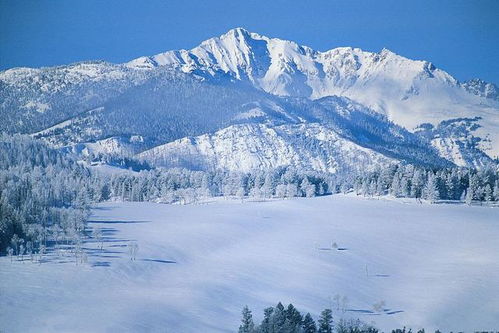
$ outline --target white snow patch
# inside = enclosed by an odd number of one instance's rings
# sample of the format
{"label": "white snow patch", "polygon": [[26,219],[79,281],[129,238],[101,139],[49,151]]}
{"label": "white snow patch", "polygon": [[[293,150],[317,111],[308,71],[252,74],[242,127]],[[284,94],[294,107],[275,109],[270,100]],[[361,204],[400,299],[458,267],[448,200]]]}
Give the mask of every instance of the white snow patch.
{"label": "white snow patch", "polygon": [[48,104],[36,101],[30,101],[23,106],[23,107],[27,109],[35,109],[37,112],[42,113],[46,112],[46,111],[51,109],[50,105],[48,105]]}
{"label": "white snow patch", "polygon": [[[264,307],[291,302],[301,311],[317,314],[324,308],[331,306],[331,299],[337,294],[348,297],[347,312],[338,311],[333,303],[334,318],[355,317],[374,323],[385,332],[397,327],[424,328],[428,331],[491,331],[499,327],[499,242],[499,209],[456,205],[425,205],[354,198],[338,195],[331,197],[261,202],[216,201],[211,204],[182,206],[147,203],[100,203],[93,212],[89,228],[104,227],[104,252],[97,251],[98,245],[90,239],[84,246],[90,255],[88,265],[76,266],[70,257],[67,263],[52,261],[41,265],[0,258],[0,329],[9,332],[49,332],[60,331],[83,332],[138,331],[165,332],[235,332],[240,322],[240,311],[246,303],[253,311],[256,321],[261,321]],[[130,261],[125,247],[131,239],[139,244],[138,260]],[[372,315],[373,305],[383,299],[386,303],[386,311]],[[334,241],[345,251],[330,249]]]}

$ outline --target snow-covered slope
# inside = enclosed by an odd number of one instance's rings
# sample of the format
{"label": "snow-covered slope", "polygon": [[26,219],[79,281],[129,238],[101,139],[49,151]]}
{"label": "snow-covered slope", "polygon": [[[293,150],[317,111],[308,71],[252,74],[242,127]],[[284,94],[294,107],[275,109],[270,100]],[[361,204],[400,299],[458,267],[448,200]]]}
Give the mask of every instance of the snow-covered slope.
{"label": "snow-covered slope", "polygon": [[415,135],[388,121],[386,117],[347,98],[334,96],[312,101],[306,99],[268,100],[247,104],[237,113],[228,127],[196,137],[190,136],[154,148],[137,156],[155,165],[166,167],[184,167],[198,169],[224,169],[248,171],[253,169],[270,168],[291,165],[301,169],[332,172],[363,169],[378,165],[385,165],[396,160],[423,165],[440,166],[451,166],[449,162],[439,156],[428,139]]}
{"label": "snow-covered slope", "polygon": [[[227,200],[213,203],[187,206],[131,202],[112,202],[99,204],[93,212],[88,232],[100,227],[103,231],[104,247],[89,237],[82,246],[88,257],[88,263],[76,266],[72,255],[49,251],[43,264],[0,257],[0,330],[7,332],[204,332],[238,332],[243,305],[249,305],[258,324],[263,318],[263,309],[279,302],[292,303],[303,313],[311,312],[316,320],[323,309],[329,306],[337,293],[348,298],[344,311],[332,305],[334,319],[355,318],[374,323],[383,333],[406,326],[416,330],[455,332],[496,331],[499,326],[499,261],[499,210],[488,207],[453,205],[431,205],[373,200],[336,195],[318,198],[244,203]],[[131,261],[127,249],[130,240],[137,242],[139,249],[136,261]],[[373,304],[385,301],[387,311],[375,311]],[[332,241],[348,250],[331,250]]]}
{"label": "snow-covered slope", "polygon": [[[418,152],[411,152],[411,157],[430,155],[432,161],[416,160],[425,163],[434,161],[432,143],[444,158],[459,165],[477,166],[499,154],[499,105],[496,86],[476,79],[461,83],[429,62],[410,60],[385,49],[378,53],[347,47],[342,47],[320,52],[293,42],[264,36],[236,28],[219,37],[212,38],[189,50],[170,51],[149,57],[142,57],[123,64],[111,64],[103,62],[87,62],[42,69],[17,68],[0,72],[0,115],[6,120],[0,124],[0,131],[32,133],[56,146],[72,146],[117,137],[143,136],[148,145],[144,149],[190,136],[197,136],[223,129],[235,124],[291,125],[301,123],[316,123],[333,130],[344,139],[392,158],[410,160],[401,152],[417,147]],[[412,131],[423,123],[437,124],[457,118],[477,119],[473,135],[478,138],[465,157],[456,157],[467,144],[467,139],[457,132],[436,140],[429,138],[426,145],[387,123],[391,121]],[[273,151],[266,141],[260,141],[262,151]],[[386,115],[386,120],[373,117],[371,111]],[[368,111],[349,115],[351,109]],[[270,159],[279,160],[276,155]]]}
{"label": "snow-covered slope", "polygon": [[269,93],[282,96],[300,96],[314,99],[333,95],[346,96],[387,115],[395,122],[410,129],[414,129],[418,125],[425,122],[436,124],[443,120],[460,117],[482,117],[481,123],[482,127],[478,132],[481,136],[490,135],[492,142],[490,155],[499,155],[499,106],[493,85],[473,81],[462,84],[447,73],[437,68],[431,62],[410,60],[385,49],[378,53],[363,51],[357,48],[343,47],[320,52],[293,42],[264,36],[237,27],[220,37],[213,38],[190,50],[170,51],[150,57],[144,57],[133,60],[127,64],[130,68],[153,69],[159,66],[176,66],[184,72],[208,76],[227,75],[235,79],[249,81],[255,86]]}
{"label": "snow-covered slope", "polygon": [[394,160],[370,149],[364,148],[350,141],[340,137],[337,133],[326,127],[316,124],[303,123],[296,125],[284,125],[272,127],[260,124],[250,124],[234,125],[211,134],[207,134],[196,137],[185,138],[153,148],[138,155],[139,157],[156,166],[169,167],[184,167],[192,169],[225,169],[244,172],[292,165],[302,169],[337,173],[338,170],[365,170],[377,165],[387,165]]}
{"label": "snow-covered slope", "polygon": [[76,144],[71,146],[67,146],[66,149],[69,152],[86,156],[94,155],[95,156],[101,155],[114,156],[132,156],[137,153],[144,144],[144,138],[139,135],[134,136],[124,137],[112,137],[94,142]]}
{"label": "snow-covered slope", "polygon": [[481,120],[478,116],[474,118],[459,118],[443,121],[436,126],[429,124],[423,124],[418,127],[416,133],[426,138],[439,151],[439,155],[458,166],[479,168],[491,164],[491,158],[479,149],[479,145],[487,145],[489,142],[478,137],[474,136],[474,132],[481,127],[477,123]]}
{"label": "snow-covered slope", "polygon": [[87,111],[99,107],[108,100],[123,93],[130,87],[141,83],[156,73],[134,70],[122,65],[112,64],[100,61],[92,62],[83,62],[62,66],[35,69],[29,68],[15,68],[0,72],[0,114],[4,120],[0,125],[0,131],[30,133],[39,131]]}
{"label": "snow-covered slope", "polygon": [[474,94],[480,96],[496,100],[499,100],[499,89],[496,85],[492,83],[488,83],[482,80],[478,79],[472,79],[462,83],[462,85],[465,89]]}

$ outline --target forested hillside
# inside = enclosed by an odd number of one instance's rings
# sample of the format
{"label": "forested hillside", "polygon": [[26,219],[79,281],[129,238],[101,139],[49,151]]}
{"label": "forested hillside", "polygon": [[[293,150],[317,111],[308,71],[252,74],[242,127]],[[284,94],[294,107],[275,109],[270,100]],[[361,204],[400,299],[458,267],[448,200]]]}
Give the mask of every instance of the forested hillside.
{"label": "forested hillside", "polygon": [[82,236],[86,219],[88,215],[89,206],[92,201],[104,199],[100,193],[93,192],[92,184],[99,181],[92,178],[90,172],[70,158],[40,142],[25,136],[17,135],[12,136],[3,134],[0,139],[0,251],[4,251],[9,246],[16,253],[39,251],[55,238],[59,238],[73,241]]}
{"label": "forested hillside", "polygon": [[[100,172],[99,166],[90,170],[88,166],[91,160],[77,162],[71,153],[50,148],[47,144],[28,136],[4,134],[0,136],[0,251],[9,247],[17,254],[23,251],[39,251],[42,245],[61,239],[75,243],[84,236],[85,224],[90,204],[105,200],[140,201],[151,201],[169,203],[193,203],[206,198],[220,196],[243,198],[269,198],[310,197],[341,192],[367,196],[381,196],[390,195],[397,197],[424,199],[431,203],[446,200],[462,201],[467,203],[499,201],[499,171],[491,167],[478,170],[463,168],[428,168],[406,164],[394,163],[382,168],[332,173],[312,171],[289,166],[244,172],[223,170],[199,171],[177,168],[168,169],[158,168],[149,169],[145,164],[130,158],[115,159],[117,171],[119,166],[131,169],[123,172]],[[131,171],[135,166],[141,172]]]}

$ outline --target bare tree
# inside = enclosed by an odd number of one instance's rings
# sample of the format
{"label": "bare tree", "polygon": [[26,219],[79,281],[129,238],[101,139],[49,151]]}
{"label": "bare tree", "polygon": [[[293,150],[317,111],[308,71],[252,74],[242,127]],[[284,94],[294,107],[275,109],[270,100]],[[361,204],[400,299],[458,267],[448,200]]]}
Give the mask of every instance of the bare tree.
{"label": "bare tree", "polygon": [[33,260],[33,246],[31,241],[28,241],[26,244],[26,253],[29,257],[32,262]]}
{"label": "bare tree", "polygon": [[43,244],[41,244],[39,250],[39,264],[41,264],[43,257],[46,251],[46,246]]}
{"label": "bare tree", "polygon": [[135,242],[130,242],[128,245],[128,251],[130,256],[130,260],[136,260],[136,256],[138,252],[139,247],[137,243]]}
{"label": "bare tree", "polygon": [[338,294],[336,294],[333,299],[334,299],[334,300],[336,303],[337,309],[335,310],[339,311],[340,310],[340,306],[341,296]]}
{"label": "bare tree", "polygon": [[98,227],[93,229],[92,236],[97,242],[100,242],[100,249],[102,252],[103,248],[103,244],[102,229]]}
{"label": "bare tree", "polygon": [[349,301],[347,296],[343,296],[342,301],[342,312],[344,313],[346,312],[348,307],[348,303]]}
{"label": "bare tree", "polygon": [[22,243],[19,247],[19,255],[21,259],[21,260],[24,264],[24,260],[23,258],[25,251],[24,243],[23,245]]}
{"label": "bare tree", "polygon": [[14,251],[11,247],[8,247],[7,250],[8,255],[10,258],[11,263],[12,263],[12,259]]}
{"label": "bare tree", "polygon": [[383,310],[386,305],[385,301],[381,300],[383,301],[376,302],[378,303],[373,304],[372,309],[373,307],[374,312],[378,312],[378,313],[383,311]]}

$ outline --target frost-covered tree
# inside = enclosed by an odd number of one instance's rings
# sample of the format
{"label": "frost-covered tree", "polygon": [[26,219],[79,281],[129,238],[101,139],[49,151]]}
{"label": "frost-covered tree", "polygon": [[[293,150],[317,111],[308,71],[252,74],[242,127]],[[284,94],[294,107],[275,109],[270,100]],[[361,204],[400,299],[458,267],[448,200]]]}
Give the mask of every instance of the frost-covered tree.
{"label": "frost-covered tree", "polygon": [[384,308],[386,305],[385,301],[381,301],[374,303],[372,307],[374,312],[382,312]]}
{"label": "frost-covered tree", "polygon": [[326,309],[322,312],[319,321],[319,327],[317,327],[310,313],[303,317],[297,309],[290,303],[286,309],[279,301],[278,306],[264,309],[264,316],[260,325],[256,327],[253,322],[252,313],[247,307],[243,307],[241,324],[238,332],[278,333],[316,333],[320,332],[327,333],[331,333],[334,331],[340,333],[378,333],[377,329],[358,320],[347,320],[341,319],[334,328],[333,324],[332,309]]}
{"label": "frost-covered tree", "polygon": [[39,260],[38,258],[40,265],[42,262],[43,258],[46,251],[46,246],[42,244],[42,245],[39,246],[39,252],[38,250],[39,258]]}
{"label": "frost-covered tree", "polygon": [[15,234],[12,236],[11,243],[13,248],[14,254],[18,254],[19,252],[19,247],[20,239],[17,234]]}
{"label": "frost-covered tree", "polygon": [[298,189],[297,184],[292,183],[288,183],[286,186],[286,196],[289,197],[294,197],[298,196]]}
{"label": "frost-covered tree", "polygon": [[27,241],[26,244],[26,254],[29,258],[32,262],[33,260],[33,243],[31,241]]}
{"label": "frost-covered tree", "polygon": [[317,327],[315,322],[310,314],[311,313],[307,313],[304,318],[302,326],[302,332],[305,333],[317,333]]}
{"label": "frost-covered tree", "polygon": [[10,259],[10,260],[12,264],[13,253],[14,255],[14,250],[10,247],[7,248],[7,253]]}
{"label": "frost-covered tree", "polygon": [[422,194],[422,192],[425,182],[424,170],[418,169],[416,169],[411,180],[411,196],[415,198],[421,198]]}
{"label": "frost-covered tree", "polygon": [[347,296],[343,296],[342,299],[342,307],[341,309],[344,314],[347,310],[348,305],[349,301],[348,297]]}
{"label": "frost-covered tree", "polygon": [[316,190],[315,185],[311,183],[310,182],[308,178],[309,177],[304,177],[300,185],[301,190],[303,194],[307,197],[311,197],[315,196]]}
{"label": "frost-covered tree", "polygon": [[264,309],[264,317],[258,330],[261,333],[272,333],[273,331],[273,319],[274,309],[273,307],[269,307]]}
{"label": "frost-covered tree", "polygon": [[22,262],[24,262],[25,247],[24,244],[20,244],[19,247],[19,252],[18,256],[19,256]]}
{"label": "frost-covered tree", "polygon": [[[91,200],[90,195],[94,187],[90,172],[71,158],[28,136],[0,134],[0,190],[0,254],[13,241],[12,247],[19,255],[19,242],[21,238],[32,243],[32,251],[38,250],[40,237],[45,245],[48,237],[51,241],[55,236],[53,232],[58,226],[66,232],[70,232],[69,228],[77,218],[85,222]],[[79,227],[80,233],[83,228]]]}
{"label": "frost-covered tree", "polygon": [[139,247],[137,243],[135,242],[130,242],[127,247],[128,247],[128,251],[130,256],[130,260],[135,261],[138,253]]}
{"label": "frost-covered tree", "polygon": [[471,205],[473,201],[474,195],[474,189],[470,186],[466,189],[465,201],[467,205]]}
{"label": "frost-covered tree", "polygon": [[301,328],[302,324],[303,318],[300,312],[291,304],[289,304],[285,311],[286,321],[285,319],[284,329],[286,332],[295,333],[300,333]]}
{"label": "frost-covered tree", "polygon": [[336,325],[335,329],[336,333],[378,333],[379,331],[374,327],[370,325],[366,324],[362,322],[358,319],[340,319]]}
{"label": "frost-covered tree", "polygon": [[248,307],[246,306],[245,306],[242,311],[242,315],[241,324],[238,331],[240,333],[251,333],[255,332],[254,328],[254,324],[252,314]]}
{"label": "frost-covered tree", "polygon": [[280,301],[275,308],[272,317],[272,322],[273,332],[278,332],[283,331],[285,327],[286,317],[286,312],[284,307]]}
{"label": "frost-covered tree", "polygon": [[96,228],[94,228],[92,232],[92,236],[95,240],[100,246],[100,250],[102,251],[103,250],[103,246],[102,229],[98,227]]}
{"label": "frost-covered tree", "polygon": [[400,179],[398,174],[396,174],[393,178],[390,188],[390,194],[396,197],[402,196],[401,195],[401,184]]}
{"label": "frost-covered tree", "polygon": [[275,193],[276,197],[281,198],[285,198],[287,195],[287,190],[286,192],[287,186],[283,184],[280,184],[276,186],[276,188]]}
{"label": "frost-covered tree", "polygon": [[428,178],[425,185],[424,184],[423,194],[423,198],[431,203],[433,203],[440,199],[439,191],[438,191],[436,178],[432,172],[429,172]]}
{"label": "frost-covered tree", "polygon": [[493,196],[494,196],[495,201],[499,201],[499,180],[496,180],[494,184]]}
{"label": "frost-covered tree", "polygon": [[490,202],[494,200],[492,188],[491,188],[490,184],[486,184],[483,189],[484,199],[485,201]]}
{"label": "frost-covered tree", "polygon": [[320,317],[318,321],[318,333],[332,333],[333,331],[333,320],[332,313],[331,309],[327,309],[323,310]]}

